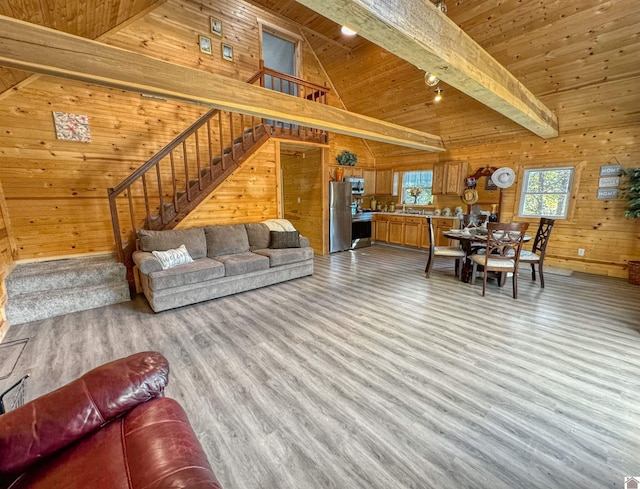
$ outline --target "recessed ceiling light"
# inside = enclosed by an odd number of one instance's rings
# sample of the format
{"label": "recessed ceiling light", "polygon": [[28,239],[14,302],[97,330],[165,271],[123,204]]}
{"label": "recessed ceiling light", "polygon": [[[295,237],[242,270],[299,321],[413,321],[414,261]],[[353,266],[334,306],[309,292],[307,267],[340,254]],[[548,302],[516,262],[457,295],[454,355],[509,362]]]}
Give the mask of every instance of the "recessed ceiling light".
{"label": "recessed ceiling light", "polygon": [[349,36],[353,36],[357,34],[357,32],[345,26],[342,26],[341,31],[343,34]]}

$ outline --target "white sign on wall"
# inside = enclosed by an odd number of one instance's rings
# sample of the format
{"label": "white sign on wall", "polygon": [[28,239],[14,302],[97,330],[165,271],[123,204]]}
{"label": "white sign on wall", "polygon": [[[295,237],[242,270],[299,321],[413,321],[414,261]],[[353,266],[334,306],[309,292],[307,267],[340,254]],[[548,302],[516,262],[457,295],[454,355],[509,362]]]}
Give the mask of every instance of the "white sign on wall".
{"label": "white sign on wall", "polygon": [[614,177],[601,177],[599,180],[599,185],[597,185],[601,188],[606,187],[606,188],[613,187],[618,187],[620,181],[620,177],[616,176]]}

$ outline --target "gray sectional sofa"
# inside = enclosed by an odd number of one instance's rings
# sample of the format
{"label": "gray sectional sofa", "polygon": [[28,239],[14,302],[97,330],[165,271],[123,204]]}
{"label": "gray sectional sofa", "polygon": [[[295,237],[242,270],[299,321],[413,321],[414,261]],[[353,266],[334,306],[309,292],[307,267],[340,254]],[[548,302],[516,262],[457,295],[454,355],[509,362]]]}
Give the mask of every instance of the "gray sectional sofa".
{"label": "gray sectional sofa", "polygon": [[[209,226],[179,230],[159,231],[139,230],[138,235],[138,251],[134,252],[133,259],[138,269],[142,290],[153,310],[157,312],[229,295],[313,274],[313,251],[307,239],[294,232],[285,233],[271,230],[263,223]],[[192,261],[163,269],[164,255],[156,252],[174,253],[179,256],[179,249],[183,245]]]}

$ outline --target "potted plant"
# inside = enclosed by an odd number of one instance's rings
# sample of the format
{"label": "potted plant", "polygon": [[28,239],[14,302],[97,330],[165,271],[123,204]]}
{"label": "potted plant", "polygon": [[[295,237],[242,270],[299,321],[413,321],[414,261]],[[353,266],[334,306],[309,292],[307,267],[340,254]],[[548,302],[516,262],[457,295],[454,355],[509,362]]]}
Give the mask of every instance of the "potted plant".
{"label": "potted plant", "polygon": [[355,166],[357,161],[357,156],[353,153],[347,150],[343,150],[340,154],[337,155],[336,159],[339,165],[346,166]]}
{"label": "potted plant", "polygon": [[[622,171],[622,174],[627,180],[623,189],[622,196],[628,201],[624,213],[625,217],[632,219],[640,218],[640,168],[630,168]],[[629,282],[635,285],[640,285],[640,261],[628,261],[629,273]]]}

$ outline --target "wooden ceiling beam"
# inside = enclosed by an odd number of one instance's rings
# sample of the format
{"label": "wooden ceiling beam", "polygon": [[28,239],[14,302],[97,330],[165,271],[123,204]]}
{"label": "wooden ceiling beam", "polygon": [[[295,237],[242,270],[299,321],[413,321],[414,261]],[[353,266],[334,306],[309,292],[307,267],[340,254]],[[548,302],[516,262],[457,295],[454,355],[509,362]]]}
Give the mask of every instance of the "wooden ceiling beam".
{"label": "wooden ceiling beam", "polygon": [[196,103],[230,111],[312,127],[334,132],[427,151],[441,152],[445,149],[440,137],[380,120],[270,90],[218,75],[173,64],[118,48],[0,15],[0,65],[38,73],[73,79],[105,86]]}
{"label": "wooden ceiling beam", "polygon": [[346,25],[365,38],[422,70],[433,73],[443,81],[543,138],[558,137],[558,118],[516,78],[428,0],[342,0],[298,0],[298,2],[341,25]]}

